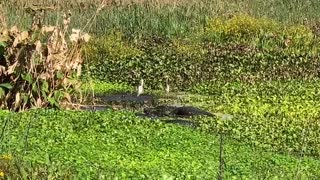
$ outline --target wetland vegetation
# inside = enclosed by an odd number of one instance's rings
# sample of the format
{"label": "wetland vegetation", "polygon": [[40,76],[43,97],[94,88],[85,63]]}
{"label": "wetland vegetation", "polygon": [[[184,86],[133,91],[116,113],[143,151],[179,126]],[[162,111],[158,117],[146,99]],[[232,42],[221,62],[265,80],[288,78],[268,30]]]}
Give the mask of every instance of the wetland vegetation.
{"label": "wetland vegetation", "polygon": [[[119,1],[115,0],[105,1],[46,0],[42,1],[10,0],[0,3],[0,107],[0,179],[212,179],[221,176],[225,179],[320,179],[320,90],[320,68],[320,3],[316,0],[297,1],[273,0],[266,1],[254,0],[233,1],[209,0],[191,1],[187,0]],[[143,94],[136,96],[140,79],[144,79]],[[187,113],[178,107],[189,107]],[[201,116],[181,116],[193,113]],[[224,150],[222,157],[220,152],[222,146]]]}

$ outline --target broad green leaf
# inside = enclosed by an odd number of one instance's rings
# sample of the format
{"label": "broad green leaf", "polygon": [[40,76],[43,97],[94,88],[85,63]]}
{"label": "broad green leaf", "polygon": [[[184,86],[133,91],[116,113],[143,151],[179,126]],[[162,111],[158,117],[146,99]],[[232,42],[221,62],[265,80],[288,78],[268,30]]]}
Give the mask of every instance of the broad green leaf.
{"label": "broad green leaf", "polygon": [[32,83],[32,90],[33,92],[37,92],[38,89],[37,82],[33,82],[35,83]]}
{"label": "broad green leaf", "polygon": [[0,87],[0,98],[3,98],[5,95],[5,90],[4,92],[3,88]]}
{"label": "broad green leaf", "polygon": [[49,85],[47,81],[43,81],[42,84],[41,90],[44,92],[48,93],[49,91]]}
{"label": "broad green leaf", "polygon": [[22,74],[22,79],[26,81],[31,84],[33,81],[32,75],[29,73],[27,74]]}
{"label": "broad green leaf", "polygon": [[55,105],[56,104],[56,100],[54,98],[50,97],[47,98],[48,102],[52,105]]}
{"label": "broad green leaf", "polygon": [[2,83],[1,85],[0,83],[0,87],[2,87],[10,90],[11,89],[14,87],[9,83]]}
{"label": "broad green leaf", "polygon": [[64,74],[59,71],[56,73],[56,77],[59,79],[62,79],[64,76]]}
{"label": "broad green leaf", "polygon": [[59,101],[62,96],[63,98],[63,95],[61,91],[55,91],[54,94],[54,98]]}
{"label": "broad green leaf", "polygon": [[0,46],[5,47],[8,45],[3,41],[0,41]]}

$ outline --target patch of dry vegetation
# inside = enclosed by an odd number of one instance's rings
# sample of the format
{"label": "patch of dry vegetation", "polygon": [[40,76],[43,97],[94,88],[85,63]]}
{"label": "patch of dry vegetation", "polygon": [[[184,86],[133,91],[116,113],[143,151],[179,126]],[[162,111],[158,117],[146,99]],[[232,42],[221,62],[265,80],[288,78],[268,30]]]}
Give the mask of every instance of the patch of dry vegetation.
{"label": "patch of dry vegetation", "polygon": [[0,107],[16,111],[28,109],[34,107],[39,108],[48,107],[60,107],[61,103],[66,101],[71,103],[72,99],[80,85],[74,78],[80,76],[82,63],[81,52],[82,45],[90,39],[89,35],[76,29],[72,29],[72,33],[68,38],[68,31],[71,18],[71,14],[64,14],[63,25],[49,26],[45,26],[41,23],[46,10],[42,9],[33,10],[31,12],[33,16],[32,26],[27,30],[21,30],[14,26],[10,28],[6,28],[4,15],[0,15],[1,24],[5,24],[0,30],[0,47],[3,49],[0,52]]}
{"label": "patch of dry vegetation", "polygon": [[56,4],[72,5],[76,6],[80,6],[88,4],[93,4],[97,5],[102,3],[100,2],[104,1],[107,5],[118,5],[139,4],[145,4],[147,3],[153,5],[174,5],[174,4],[178,5],[187,4],[191,5],[197,3],[207,3],[211,1],[209,0],[201,0],[197,2],[196,2],[192,0],[67,0],[63,1],[59,0],[44,0],[40,1],[36,0],[9,0],[6,2],[8,2],[13,5],[20,6],[30,5],[39,4],[43,5]]}

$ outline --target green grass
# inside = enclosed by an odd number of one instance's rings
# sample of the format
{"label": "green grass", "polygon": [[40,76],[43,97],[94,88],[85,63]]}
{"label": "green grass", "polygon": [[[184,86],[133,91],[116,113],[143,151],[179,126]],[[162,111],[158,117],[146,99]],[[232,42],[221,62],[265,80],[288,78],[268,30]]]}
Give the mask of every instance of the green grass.
{"label": "green grass", "polygon": [[[211,179],[216,177],[218,167],[219,147],[219,140],[217,136],[201,133],[200,131],[173,125],[167,125],[157,122],[151,122],[137,118],[132,113],[107,111],[98,113],[42,110],[16,114],[12,113],[2,113],[0,123],[2,127],[7,120],[5,131],[0,144],[0,154],[12,154],[13,160],[0,164],[2,168],[4,163],[18,165],[9,167],[5,173],[15,179],[27,174],[35,179],[51,177],[56,178],[65,178],[90,179],[103,178],[112,179],[117,178],[150,179],[161,179],[165,177],[173,177],[177,179]],[[294,156],[278,154],[243,145],[230,139],[226,139],[225,152],[226,171],[224,176],[228,179],[237,178],[260,179],[291,179],[296,178],[301,179],[315,179],[319,178],[320,161],[310,157],[299,158]]]}
{"label": "green grass", "polygon": [[[299,2],[272,0],[268,1],[252,0],[247,0],[239,2],[229,0],[225,1],[219,0],[204,0],[197,3],[191,3],[186,0],[181,0],[177,6],[172,3],[139,3],[135,5],[126,5],[108,6],[100,12],[96,18],[91,19],[98,6],[96,2],[90,1],[84,3],[88,6],[92,5],[94,7],[83,10],[79,9],[79,6],[67,1],[59,1],[57,5],[61,6],[61,11],[50,12],[44,23],[55,23],[57,18],[61,20],[62,16],[62,12],[70,9],[74,15],[72,21],[73,27],[77,26],[77,28],[84,27],[87,22],[91,22],[90,32],[94,34],[104,34],[113,29],[119,29],[130,34],[139,34],[143,36],[146,34],[161,34],[169,36],[184,35],[192,32],[197,29],[201,28],[205,25],[208,18],[219,16],[228,16],[235,13],[247,13],[254,17],[266,17],[280,22],[292,24],[297,23],[302,23],[305,18],[307,22],[314,22],[319,20],[320,16],[319,14],[320,6],[317,0],[308,0]],[[25,3],[14,4],[12,0],[8,3],[4,4],[6,14],[8,18],[8,23],[11,25],[15,24],[24,27],[30,24],[31,18],[20,18],[29,16],[22,10],[21,5]],[[47,1],[42,1],[46,4],[51,4]],[[26,4],[31,4],[31,2],[26,2]]]}
{"label": "green grass", "polygon": [[[202,108],[213,113],[224,114],[230,114],[235,117],[230,121],[223,123],[223,127],[226,131],[231,132],[232,137],[245,143],[277,152],[308,155],[319,157],[320,153],[320,135],[318,130],[320,127],[319,114],[320,108],[319,103],[319,80],[311,81],[269,81],[252,84],[235,82],[225,84],[220,82],[204,84],[190,88],[189,92],[183,95],[178,98],[176,92],[172,92],[169,96],[174,99],[168,100],[163,98],[162,101],[172,104],[177,104],[190,105]],[[202,125],[201,128],[204,132],[215,133],[221,130],[218,119],[214,119],[198,118]],[[101,94],[110,92],[110,84],[101,82],[94,86]],[[159,97],[166,96],[163,91],[152,90],[147,88],[145,93],[152,93]],[[104,91],[104,87],[107,87]]]}
{"label": "green grass", "polygon": [[214,83],[206,85],[202,85],[192,88],[192,92],[198,94],[184,98],[183,103],[188,103],[208,110],[212,112],[218,112],[230,114],[234,115],[234,120],[229,124],[229,128],[232,129],[233,135],[236,139],[242,140],[261,147],[278,151],[319,156],[320,142],[318,137],[319,133],[318,129],[320,128],[319,113],[320,108],[319,103],[319,80],[307,81],[262,82],[254,84],[240,83]]}
{"label": "green grass", "polygon": [[85,82],[83,82],[81,87],[83,92],[89,94],[104,94],[108,93],[127,92],[132,92],[136,89],[135,88],[126,84],[122,83],[117,83],[119,84],[113,83],[100,81],[94,80],[85,80]]}
{"label": "green grass", "polygon": [[[256,82],[253,84],[236,82],[224,83],[220,82],[204,84],[190,88],[190,92],[194,94],[203,95],[198,97],[196,96],[186,99],[186,101],[197,102],[198,105],[203,106],[213,111],[222,111],[226,113],[241,114],[255,116],[263,116],[268,113],[276,115],[284,115],[289,118],[295,118],[316,119],[319,115],[320,107],[318,103],[320,99],[319,93],[320,83],[319,79],[304,81],[299,80],[281,81],[270,81]],[[206,101],[212,101],[209,103]]]}

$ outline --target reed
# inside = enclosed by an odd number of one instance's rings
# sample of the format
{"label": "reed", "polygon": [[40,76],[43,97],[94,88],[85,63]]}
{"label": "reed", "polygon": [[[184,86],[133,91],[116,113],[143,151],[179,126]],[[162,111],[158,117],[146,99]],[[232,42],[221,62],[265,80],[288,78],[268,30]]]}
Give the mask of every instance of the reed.
{"label": "reed", "polygon": [[[130,34],[137,34],[141,35],[150,34],[160,34],[168,36],[184,35],[204,26],[209,18],[218,16],[227,17],[236,13],[246,13],[251,16],[256,18],[265,17],[281,22],[291,24],[303,23],[304,21],[313,22],[320,20],[320,3],[316,0],[308,0],[297,2],[282,0],[271,0],[267,1],[253,0],[244,0],[240,1],[230,0],[200,0],[198,1],[186,0],[106,0],[107,5],[96,18],[92,20],[93,24],[88,30],[92,33],[97,35],[104,34],[112,30],[117,29]],[[7,0],[3,5],[10,25],[16,24],[24,28],[30,23],[31,19],[25,12],[24,7],[35,5],[46,6],[56,6],[56,12],[48,13],[45,23],[52,24],[63,17],[60,17],[61,11],[66,11],[70,10],[73,14],[74,20],[72,25],[83,26],[92,17],[101,1],[102,0],[40,0]]]}

